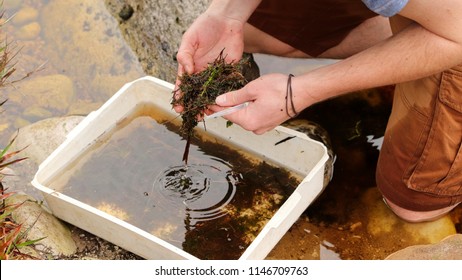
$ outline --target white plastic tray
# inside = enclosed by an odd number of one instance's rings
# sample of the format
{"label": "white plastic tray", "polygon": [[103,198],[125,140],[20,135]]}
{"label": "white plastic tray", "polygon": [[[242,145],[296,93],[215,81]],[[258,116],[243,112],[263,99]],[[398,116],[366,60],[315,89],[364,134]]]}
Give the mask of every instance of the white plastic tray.
{"label": "white plastic tray", "polygon": [[[132,225],[95,208],[54,190],[48,187],[54,178],[95,142],[97,138],[114,128],[116,124],[128,116],[138,106],[148,104],[174,117],[178,115],[171,108],[170,102],[174,85],[150,76],[133,81],[125,85],[99,109],[90,114],[68,135],[66,139],[40,166],[32,182],[33,186],[41,191],[52,213],[59,218],[113,243],[146,259],[197,259],[196,257]],[[240,259],[264,259],[267,255],[304,211],[323,190],[324,165],[328,158],[327,151],[323,144],[309,138],[304,134],[281,126],[263,135],[256,135],[235,125],[227,127],[224,118],[207,120],[207,133],[224,143],[229,143],[238,148],[250,152],[257,157],[278,165],[304,178],[301,183],[265,226],[241,256]],[[290,136],[297,137],[278,145],[273,144]]]}

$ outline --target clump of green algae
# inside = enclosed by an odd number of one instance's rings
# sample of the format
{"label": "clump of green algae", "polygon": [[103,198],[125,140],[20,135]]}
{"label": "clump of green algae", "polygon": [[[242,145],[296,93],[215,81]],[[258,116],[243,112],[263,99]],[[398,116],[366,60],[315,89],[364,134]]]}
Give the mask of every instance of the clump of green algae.
{"label": "clump of green algae", "polygon": [[190,140],[199,121],[203,119],[206,110],[209,105],[215,104],[216,97],[224,93],[242,88],[247,82],[242,72],[243,67],[247,60],[242,60],[236,63],[227,63],[222,51],[219,55],[213,62],[208,64],[207,68],[201,72],[190,74],[185,73],[179,77],[180,84],[178,89],[181,93],[179,98],[173,98],[171,105],[179,105],[184,108],[181,114],[182,120],[182,124],[180,130],[182,136],[186,137],[187,141],[182,160],[187,164],[189,151]]}

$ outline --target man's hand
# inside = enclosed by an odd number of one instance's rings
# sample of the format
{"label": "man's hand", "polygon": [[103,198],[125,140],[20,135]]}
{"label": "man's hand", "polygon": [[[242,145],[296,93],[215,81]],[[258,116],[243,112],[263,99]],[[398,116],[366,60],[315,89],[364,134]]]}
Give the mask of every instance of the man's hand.
{"label": "man's hand", "polygon": [[[244,37],[243,33],[244,25],[250,15],[260,2],[260,0],[242,0],[238,1],[234,0],[219,0],[221,1],[214,0],[205,13],[199,16],[183,36],[181,44],[177,55],[178,67],[178,76],[181,76],[185,72],[190,74],[204,70],[208,64],[214,61],[222,50],[227,63],[240,61],[244,48]],[[180,112],[184,109],[178,106],[174,108],[176,112]],[[179,80],[177,79],[175,88],[178,89]],[[175,90],[175,95],[182,93]]]}
{"label": "man's hand", "polygon": [[[219,111],[226,107],[234,106],[246,102],[250,102],[246,108],[225,116],[224,118],[240,126],[257,134],[262,134],[274,128],[290,118],[288,114],[293,115],[290,103],[286,104],[288,75],[280,74],[267,74],[249,83],[240,90],[228,92],[216,98],[217,105],[209,106],[212,111]],[[306,96],[302,97],[296,93],[300,91],[297,85],[296,77],[292,78],[293,102],[298,113],[304,108],[299,105],[310,102]],[[303,103],[300,98],[304,98]]]}
{"label": "man's hand", "polygon": [[[241,58],[243,51],[243,24],[233,19],[220,18],[212,14],[206,12],[197,19],[184,35],[177,56],[178,64],[178,78],[185,72],[190,74],[204,70],[209,63],[213,62],[222,50],[227,62],[237,61]],[[177,107],[173,108],[178,112],[181,112],[183,108]],[[176,87],[178,89],[179,82],[177,78]],[[181,94],[181,93],[175,90],[176,94]]]}

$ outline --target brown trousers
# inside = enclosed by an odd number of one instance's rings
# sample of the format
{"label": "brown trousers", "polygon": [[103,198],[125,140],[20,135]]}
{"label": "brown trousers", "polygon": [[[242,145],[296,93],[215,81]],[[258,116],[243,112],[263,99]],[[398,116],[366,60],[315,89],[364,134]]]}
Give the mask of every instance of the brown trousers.
{"label": "brown trousers", "polygon": [[279,0],[263,0],[253,15],[249,18],[248,23],[299,50],[313,57],[317,56],[326,50],[340,43],[347,35],[350,31],[367,19],[376,16],[372,11],[368,10],[361,0],[287,0],[283,1]]}
{"label": "brown trousers", "polygon": [[[462,65],[435,75],[418,80],[397,85],[395,91],[393,108],[386,131],[378,162],[376,178],[378,188],[388,200],[405,209],[416,211],[432,211],[462,202]],[[373,12],[369,11],[360,0],[288,0],[284,1],[272,0],[263,0],[249,20],[250,24],[299,50],[314,57],[341,42],[351,30],[367,19],[376,16]]]}
{"label": "brown trousers", "polygon": [[428,211],[450,206],[462,201],[462,66],[458,66],[433,76],[410,82],[397,85],[395,91],[393,107],[386,131],[384,140],[379,158],[376,178],[378,186],[384,196],[397,205],[410,210],[419,211]]}

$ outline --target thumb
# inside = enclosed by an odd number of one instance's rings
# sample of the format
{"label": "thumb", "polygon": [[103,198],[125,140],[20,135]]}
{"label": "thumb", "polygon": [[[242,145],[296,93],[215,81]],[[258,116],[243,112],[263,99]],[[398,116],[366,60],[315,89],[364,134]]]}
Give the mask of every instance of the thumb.
{"label": "thumb", "polygon": [[217,97],[215,101],[217,105],[224,107],[232,106],[236,105],[241,104],[247,101],[250,101],[248,97],[244,94],[244,89],[239,89],[241,90],[232,91],[228,92]]}

